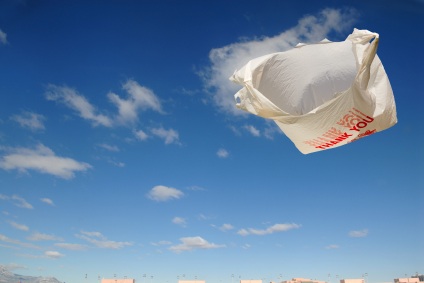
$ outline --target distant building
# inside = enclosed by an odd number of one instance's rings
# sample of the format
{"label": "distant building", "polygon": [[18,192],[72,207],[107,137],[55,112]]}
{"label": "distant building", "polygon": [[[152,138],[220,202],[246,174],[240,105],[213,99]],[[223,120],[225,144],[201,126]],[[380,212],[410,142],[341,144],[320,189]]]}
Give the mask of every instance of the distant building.
{"label": "distant building", "polygon": [[[293,278],[290,280],[283,281],[280,283],[326,283],[325,281],[321,281],[315,280],[304,278]],[[350,283],[352,282],[347,282]]]}
{"label": "distant building", "polygon": [[206,281],[204,280],[199,280],[195,279],[197,280],[178,280],[178,283],[206,283]]}
{"label": "distant building", "polygon": [[420,282],[420,278],[416,277],[414,278],[398,278],[394,279],[394,282],[397,283],[418,283]]}
{"label": "distant building", "polygon": [[340,280],[340,283],[363,283],[365,282],[364,279],[344,279]]}
{"label": "distant building", "polygon": [[123,279],[116,278],[112,279],[102,279],[101,283],[135,283],[135,279]]}
{"label": "distant building", "polygon": [[240,280],[240,283],[262,283],[262,280]]}

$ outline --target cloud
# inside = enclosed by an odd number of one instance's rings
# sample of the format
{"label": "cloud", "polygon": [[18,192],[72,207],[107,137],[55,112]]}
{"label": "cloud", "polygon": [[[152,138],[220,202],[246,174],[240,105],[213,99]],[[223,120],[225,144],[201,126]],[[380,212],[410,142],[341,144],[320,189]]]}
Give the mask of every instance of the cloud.
{"label": "cloud", "polygon": [[252,135],[256,137],[259,137],[260,135],[260,131],[252,125],[245,125],[244,128],[246,130]]}
{"label": "cloud", "polygon": [[4,235],[0,234],[0,241],[2,241],[10,244],[17,245],[21,247],[28,248],[36,249],[40,249],[41,248],[37,246],[29,243],[22,242],[18,240],[12,239]]}
{"label": "cloud", "polygon": [[250,60],[257,57],[271,53],[285,51],[291,48],[300,42],[317,42],[323,39],[333,32],[341,33],[351,28],[357,17],[357,12],[353,9],[344,10],[330,9],[325,9],[314,15],[308,15],[302,18],[298,21],[297,25],[272,37],[264,36],[260,38],[254,38],[233,43],[223,47],[212,49],[209,54],[210,66],[201,73],[205,88],[210,91],[213,101],[219,109],[230,114],[238,115],[245,113],[235,108],[233,96],[241,87],[229,81],[230,76]]}
{"label": "cloud", "polygon": [[55,205],[51,199],[47,198],[41,198],[40,201],[42,201],[42,202],[52,206],[56,206]]}
{"label": "cloud", "polygon": [[301,225],[293,223],[287,223],[283,224],[276,224],[265,229],[255,229],[251,228],[245,229],[241,229],[236,233],[242,236],[253,235],[265,235],[272,234],[278,232],[283,232],[288,231],[293,229],[297,229],[301,227]]}
{"label": "cloud", "polygon": [[90,243],[99,248],[108,249],[120,249],[126,246],[132,246],[133,244],[129,242],[123,242],[113,241],[109,240],[105,237],[99,232],[93,232],[81,231],[81,234],[79,234],[75,235],[79,238],[84,240]]}
{"label": "cloud", "polygon": [[55,243],[54,245],[61,248],[68,250],[86,250],[88,246],[80,244],[66,243]]}
{"label": "cloud", "polygon": [[29,227],[25,225],[21,224],[11,221],[10,222],[9,221],[10,225],[16,229],[23,231],[29,231]]}
{"label": "cloud", "polygon": [[180,199],[184,194],[183,192],[177,189],[160,185],[151,189],[147,195],[148,198],[159,202],[167,201],[173,199]]}
{"label": "cloud", "polygon": [[83,162],[79,162],[74,159],[56,156],[54,152],[49,148],[41,144],[38,144],[35,149],[23,148],[12,148],[8,149],[9,153],[0,159],[0,169],[9,170],[15,169],[22,172],[26,172],[28,170],[33,170],[41,173],[50,174],[65,179],[70,179],[74,177],[76,171],[85,171],[91,168],[91,165]]}
{"label": "cloud", "polygon": [[228,231],[234,229],[234,226],[230,224],[223,224],[219,229],[222,231]]}
{"label": "cloud", "polygon": [[6,44],[8,43],[7,38],[7,34],[0,29],[0,44]]}
{"label": "cloud", "polygon": [[212,243],[210,243],[201,237],[197,236],[195,237],[188,237],[180,238],[181,244],[172,246],[168,249],[174,252],[179,253],[185,251],[187,251],[199,249],[211,249],[222,248],[226,246],[224,245],[219,245]]}
{"label": "cloud", "polygon": [[174,143],[179,144],[179,136],[178,132],[173,129],[171,129],[167,130],[161,127],[159,128],[155,128],[151,129],[152,134],[160,138],[164,139],[165,143],[165,144],[169,144]]}
{"label": "cloud", "polygon": [[332,244],[327,246],[326,245],[325,249],[339,249],[340,247],[340,246],[336,244]]}
{"label": "cloud", "polygon": [[150,244],[154,246],[160,246],[169,245],[173,244],[169,241],[168,241],[162,240],[164,241],[154,242]]}
{"label": "cloud", "polygon": [[27,237],[28,240],[33,241],[62,241],[63,239],[59,237],[52,235],[40,233],[36,232],[37,233],[33,233],[31,236]]}
{"label": "cloud", "polygon": [[134,134],[138,140],[142,141],[147,140],[149,136],[143,131],[141,130],[136,130],[138,131],[134,131]]}
{"label": "cloud", "polygon": [[92,122],[92,125],[95,126],[101,125],[107,127],[112,127],[112,120],[108,117],[102,114],[99,114],[95,107],[83,96],[73,89],[66,86],[62,87],[51,84],[49,84],[46,91],[45,96],[47,100],[54,101],[58,102],[72,109],[82,118]]}
{"label": "cloud", "polygon": [[113,145],[108,145],[110,144],[101,143],[103,144],[98,144],[98,146],[108,151],[113,152],[119,152],[120,150],[117,146]]}
{"label": "cloud", "polygon": [[25,111],[23,113],[19,115],[15,115],[11,117],[12,120],[18,123],[21,127],[31,129],[29,130],[36,131],[45,130],[44,122],[46,118],[42,115],[33,112]]}
{"label": "cloud", "polygon": [[216,152],[218,153],[216,153],[219,158],[227,158],[229,156],[229,152],[225,149],[221,148]]}
{"label": "cloud", "polygon": [[368,234],[368,229],[364,229],[362,230],[351,231],[348,233],[349,237],[359,238],[364,237],[366,237]]}
{"label": "cloud", "polygon": [[114,93],[111,92],[107,95],[109,99],[118,109],[117,121],[122,124],[135,123],[138,119],[138,110],[146,110],[150,109],[160,113],[163,113],[161,104],[158,97],[149,89],[140,85],[134,80],[129,80],[123,85],[123,89],[128,93],[128,99],[123,99]]}
{"label": "cloud", "polygon": [[56,259],[63,257],[64,257],[64,255],[56,251],[45,251],[44,255],[49,258]]}
{"label": "cloud", "polygon": [[[3,200],[10,201],[16,206],[21,208],[32,209],[34,207],[23,198],[17,195],[8,196],[0,194],[0,200]],[[1,162],[0,164],[1,165]],[[1,166],[0,167],[1,169]]]}
{"label": "cloud", "polygon": [[180,217],[175,217],[172,219],[172,223],[179,225],[183,227],[186,227],[187,222],[186,221],[184,218]]}

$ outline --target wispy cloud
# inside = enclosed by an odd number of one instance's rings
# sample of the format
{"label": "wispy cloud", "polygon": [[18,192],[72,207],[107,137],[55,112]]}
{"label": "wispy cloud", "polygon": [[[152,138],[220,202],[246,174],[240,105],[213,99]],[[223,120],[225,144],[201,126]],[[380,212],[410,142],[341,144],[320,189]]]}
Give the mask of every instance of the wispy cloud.
{"label": "wispy cloud", "polygon": [[252,125],[245,125],[243,128],[247,131],[252,135],[256,137],[259,137],[261,134],[259,130],[255,127]]}
{"label": "wispy cloud", "polygon": [[57,251],[45,251],[44,253],[45,257],[53,259],[58,259],[62,257],[64,257],[64,255]]}
{"label": "wispy cloud", "polygon": [[4,235],[0,234],[0,241],[15,245],[26,248],[37,249],[41,249],[40,247],[32,244],[23,242],[19,240],[13,239],[10,238]]}
{"label": "wispy cloud", "polygon": [[54,235],[52,235],[41,233],[35,232],[37,233],[34,233],[28,237],[27,238],[28,240],[33,241],[63,241],[63,239]]}
{"label": "wispy cloud", "polygon": [[327,246],[326,245],[325,249],[331,249],[329,250],[334,249],[338,249],[341,247],[339,245],[335,244],[331,244]]}
{"label": "wispy cloud", "polygon": [[148,198],[159,202],[167,201],[173,199],[179,199],[184,196],[183,192],[177,189],[160,185],[151,189],[147,195]]}
{"label": "wispy cloud", "polygon": [[29,231],[29,227],[23,224],[15,223],[17,222],[10,221],[9,224],[16,229],[23,231]]}
{"label": "wispy cloud", "polygon": [[91,168],[91,165],[83,162],[79,162],[73,159],[64,157],[57,156],[51,149],[39,143],[34,149],[26,148],[7,148],[8,153],[0,159],[0,168],[6,170],[12,170],[14,169],[25,173],[28,170],[33,170],[41,173],[50,174],[65,179],[70,179],[74,177],[76,171],[85,171]]}
{"label": "wispy cloud", "polygon": [[185,219],[181,217],[175,217],[172,219],[172,223],[176,224],[183,227],[186,227],[187,223]]}
{"label": "wispy cloud", "polygon": [[27,128],[33,131],[38,131],[43,130],[45,129],[44,122],[46,119],[43,115],[32,112],[26,111],[25,111],[21,113],[22,114],[12,116],[11,119],[19,124],[22,128]]}
{"label": "wispy cloud", "polygon": [[98,113],[99,112],[84,96],[80,94],[74,89],[64,86],[57,86],[50,83],[47,88],[45,95],[46,99],[51,101],[55,101],[60,103],[72,109],[82,118],[92,122],[92,126],[96,126],[100,125],[108,127],[112,127],[112,120],[105,115]]}
{"label": "wispy cloud", "polygon": [[33,209],[33,206],[29,203],[23,198],[17,195],[15,195],[9,196],[0,194],[0,200],[4,200],[12,202],[15,206],[22,208],[29,209]]}
{"label": "wispy cloud", "polygon": [[366,237],[368,234],[369,233],[368,229],[364,229],[362,230],[357,230],[351,231],[348,233],[349,237],[360,238],[362,237]]}
{"label": "wispy cloud", "polygon": [[55,206],[54,202],[50,199],[48,198],[41,198],[40,201],[51,206]]}
{"label": "wispy cloud", "polygon": [[276,224],[265,229],[257,229],[251,228],[245,229],[241,229],[236,233],[242,236],[253,235],[265,235],[272,234],[278,232],[283,232],[288,231],[293,229],[297,229],[301,227],[301,225],[293,223],[287,223],[283,224]]}
{"label": "wispy cloud", "polygon": [[174,143],[176,144],[180,144],[179,139],[179,134],[176,130],[172,129],[169,129],[167,130],[161,127],[157,128],[155,128],[151,129],[152,134],[164,140],[165,144],[170,144]]}
{"label": "wispy cloud", "polygon": [[222,110],[230,114],[239,115],[244,113],[236,109],[233,96],[240,87],[230,82],[228,78],[238,69],[252,59],[264,55],[271,53],[285,51],[291,48],[300,42],[317,42],[325,38],[332,32],[340,33],[351,28],[357,17],[357,12],[352,9],[347,10],[325,9],[315,15],[308,15],[299,20],[296,26],[284,31],[277,35],[271,37],[265,36],[248,40],[244,39],[220,48],[212,49],[209,54],[210,66],[205,71],[201,73],[206,88],[210,90],[214,103]]}
{"label": "wispy cloud", "polygon": [[134,134],[137,139],[141,141],[147,140],[149,136],[148,135],[147,133],[142,130],[137,130],[133,132],[135,133]]}
{"label": "wispy cloud", "polygon": [[118,152],[121,150],[115,145],[111,145],[104,143],[100,144],[98,144],[98,146],[108,151],[113,152]]}
{"label": "wispy cloud", "polygon": [[223,158],[223,159],[228,157],[229,156],[229,152],[225,149],[223,148],[219,148],[221,149],[218,149],[217,153],[216,153],[219,158]]}
{"label": "wispy cloud", "polygon": [[7,38],[7,34],[0,29],[0,44],[6,44],[8,43]]}
{"label": "wispy cloud", "polygon": [[130,242],[126,242],[114,241],[109,240],[99,232],[93,232],[81,231],[81,233],[75,236],[86,241],[90,243],[99,248],[108,249],[119,249],[123,248],[127,246],[131,246],[134,244]]}
{"label": "wispy cloud", "polygon": [[220,245],[212,243],[210,243],[201,237],[199,236],[195,236],[197,237],[188,237],[180,238],[180,240],[181,244],[175,245],[170,247],[169,250],[178,253],[185,251],[195,250],[200,249],[211,249],[222,248],[226,246],[224,245]]}
{"label": "wispy cloud", "polygon": [[230,224],[224,224],[220,227],[218,228],[222,231],[226,231],[233,230],[234,228],[234,226]]}
{"label": "wispy cloud", "polygon": [[55,243],[54,245],[57,247],[62,248],[68,250],[75,250],[73,251],[80,250],[86,250],[87,248],[87,246],[86,245],[70,243]]}
{"label": "wispy cloud", "polygon": [[163,241],[155,242],[151,243],[151,245],[156,246],[161,246],[170,245],[173,243],[169,241],[161,240]]}

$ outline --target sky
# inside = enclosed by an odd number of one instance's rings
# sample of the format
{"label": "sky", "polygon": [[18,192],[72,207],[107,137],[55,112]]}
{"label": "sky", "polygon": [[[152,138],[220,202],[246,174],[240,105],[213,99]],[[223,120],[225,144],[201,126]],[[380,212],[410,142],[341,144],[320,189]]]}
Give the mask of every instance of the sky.
{"label": "sky", "polygon": [[[105,1],[1,0],[0,8],[0,263],[16,274],[57,277],[61,282],[98,282],[100,278],[127,277],[143,283],[176,283],[178,279],[197,279],[212,283],[232,283],[242,279],[261,279],[265,282],[301,277],[333,282],[346,278],[365,278],[367,282],[392,282],[396,278],[424,273],[424,130],[422,122],[423,88],[424,3],[420,0],[386,1],[279,1],[273,0],[251,1],[168,1]],[[306,155],[302,154],[273,122],[236,109],[233,95],[241,88],[227,79],[248,61],[261,55],[289,50],[299,42],[314,43],[326,38],[332,41],[344,41],[354,28],[371,30],[380,34],[378,54],[389,77],[396,101],[398,123],[391,128],[345,146]]]}

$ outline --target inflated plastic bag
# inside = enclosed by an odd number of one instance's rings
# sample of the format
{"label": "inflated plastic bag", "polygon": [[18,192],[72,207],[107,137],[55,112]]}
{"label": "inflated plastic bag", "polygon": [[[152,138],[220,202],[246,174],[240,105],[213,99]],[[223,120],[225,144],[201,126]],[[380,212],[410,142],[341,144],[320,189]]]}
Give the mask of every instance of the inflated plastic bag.
{"label": "inflated plastic bag", "polygon": [[241,90],[235,94],[236,107],[256,115],[274,120],[279,127],[293,142],[300,151],[305,154],[338,147],[388,128],[397,123],[395,102],[389,80],[382,64],[376,53],[380,35],[369,31],[356,29],[343,42],[331,42],[325,39],[319,43],[310,45],[300,44],[289,51],[270,54],[251,60],[229,79],[243,86]]}

